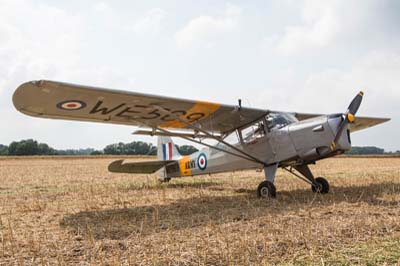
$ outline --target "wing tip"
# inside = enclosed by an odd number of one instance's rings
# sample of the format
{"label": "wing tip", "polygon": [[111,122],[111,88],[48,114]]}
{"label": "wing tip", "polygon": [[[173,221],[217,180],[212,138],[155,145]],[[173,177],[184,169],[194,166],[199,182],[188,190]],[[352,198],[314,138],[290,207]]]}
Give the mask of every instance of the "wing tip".
{"label": "wing tip", "polygon": [[23,83],[18,86],[14,92],[12,97],[12,101],[15,108],[19,111],[24,108],[21,105],[20,99],[23,97],[24,92],[28,89],[32,87],[32,85],[36,87],[40,87],[44,85],[45,80],[32,80]]}
{"label": "wing tip", "polygon": [[381,118],[375,118],[380,120],[378,124],[380,124],[388,122],[392,119],[390,118],[385,117]]}

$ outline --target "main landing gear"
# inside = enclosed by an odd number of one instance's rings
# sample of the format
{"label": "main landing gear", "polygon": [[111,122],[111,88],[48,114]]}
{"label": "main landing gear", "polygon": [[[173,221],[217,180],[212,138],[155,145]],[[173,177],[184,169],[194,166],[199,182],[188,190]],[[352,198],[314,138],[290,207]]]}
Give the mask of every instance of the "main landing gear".
{"label": "main landing gear", "polygon": [[275,186],[272,182],[268,181],[264,181],[260,183],[257,189],[257,191],[258,197],[265,198],[275,198],[276,196],[276,190]]}
{"label": "main landing gear", "polygon": [[275,198],[276,196],[276,189],[274,183],[276,171],[278,167],[278,164],[274,164],[264,168],[265,178],[266,180],[260,183],[257,189],[257,193],[258,197],[263,198]]}
{"label": "main landing gear", "polygon": [[[312,173],[308,166],[304,164],[305,165],[300,165],[288,168],[284,167],[283,169],[287,171],[302,180],[310,184],[312,191],[316,193],[325,194],[329,192],[329,183],[325,178],[321,177],[314,178]],[[265,198],[276,198],[276,189],[274,185],[274,181],[277,168],[278,168],[278,164],[276,164],[265,167],[264,170],[266,180],[260,183],[257,190],[258,197]],[[296,173],[293,169],[294,168],[299,173]],[[301,175],[297,174],[300,173]]]}
{"label": "main landing gear", "polygon": [[327,180],[325,178],[321,177],[316,177],[318,178],[315,178],[314,182],[311,186],[313,192],[318,193],[325,194],[329,192],[329,184]]}

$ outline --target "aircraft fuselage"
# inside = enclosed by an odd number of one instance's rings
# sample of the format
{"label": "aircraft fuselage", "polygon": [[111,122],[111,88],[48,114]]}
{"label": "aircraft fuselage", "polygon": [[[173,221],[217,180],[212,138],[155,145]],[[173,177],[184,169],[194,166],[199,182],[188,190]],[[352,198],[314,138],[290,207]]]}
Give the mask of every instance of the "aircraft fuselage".
{"label": "aircraft fuselage", "polygon": [[[335,116],[321,116],[300,121],[293,122],[280,128],[266,129],[264,134],[256,134],[252,137],[245,138],[240,130],[236,132],[239,136],[239,141],[234,146],[254,156],[269,165],[276,164],[280,166],[314,162],[318,160],[339,154],[351,148],[350,138],[348,132],[344,131],[341,136],[336,147],[332,150],[330,146],[335,136],[339,126],[343,118],[339,115]],[[249,169],[262,168],[266,166],[258,162],[241,158],[213,148],[205,148],[195,153],[181,158],[178,165],[172,166],[166,169],[165,177],[173,177],[188,176]],[[235,150],[222,144],[216,146],[235,154]]]}

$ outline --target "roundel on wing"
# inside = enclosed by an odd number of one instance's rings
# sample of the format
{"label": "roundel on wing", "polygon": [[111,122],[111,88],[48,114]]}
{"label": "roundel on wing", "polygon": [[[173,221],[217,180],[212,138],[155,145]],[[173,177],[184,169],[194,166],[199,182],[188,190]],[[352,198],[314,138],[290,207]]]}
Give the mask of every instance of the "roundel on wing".
{"label": "roundel on wing", "polygon": [[197,160],[197,164],[199,169],[201,170],[205,170],[207,166],[207,158],[205,154],[203,153],[202,153],[198,156]]}
{"label": "roundel on wing", "polygon": [[86,107],[86,103],[82,101],[78,100],[66,100],[68,101],[64,101],[57,104],[57,108],[64,110],[69,110],[73,111],[74,110],[78,110],[82,109]]}

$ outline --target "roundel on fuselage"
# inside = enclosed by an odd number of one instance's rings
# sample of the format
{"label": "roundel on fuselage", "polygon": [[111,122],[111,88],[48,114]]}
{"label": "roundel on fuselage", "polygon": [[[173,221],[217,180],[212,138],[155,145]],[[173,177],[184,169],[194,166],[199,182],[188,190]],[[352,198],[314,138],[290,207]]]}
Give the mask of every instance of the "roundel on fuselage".
{"label": "roundel on fuselage", "polygon": [[205,154],[203,153],[202,153],[198,156],[197,161],[197,165],[200,170],[205,170],[207,166],[207,158]]}

